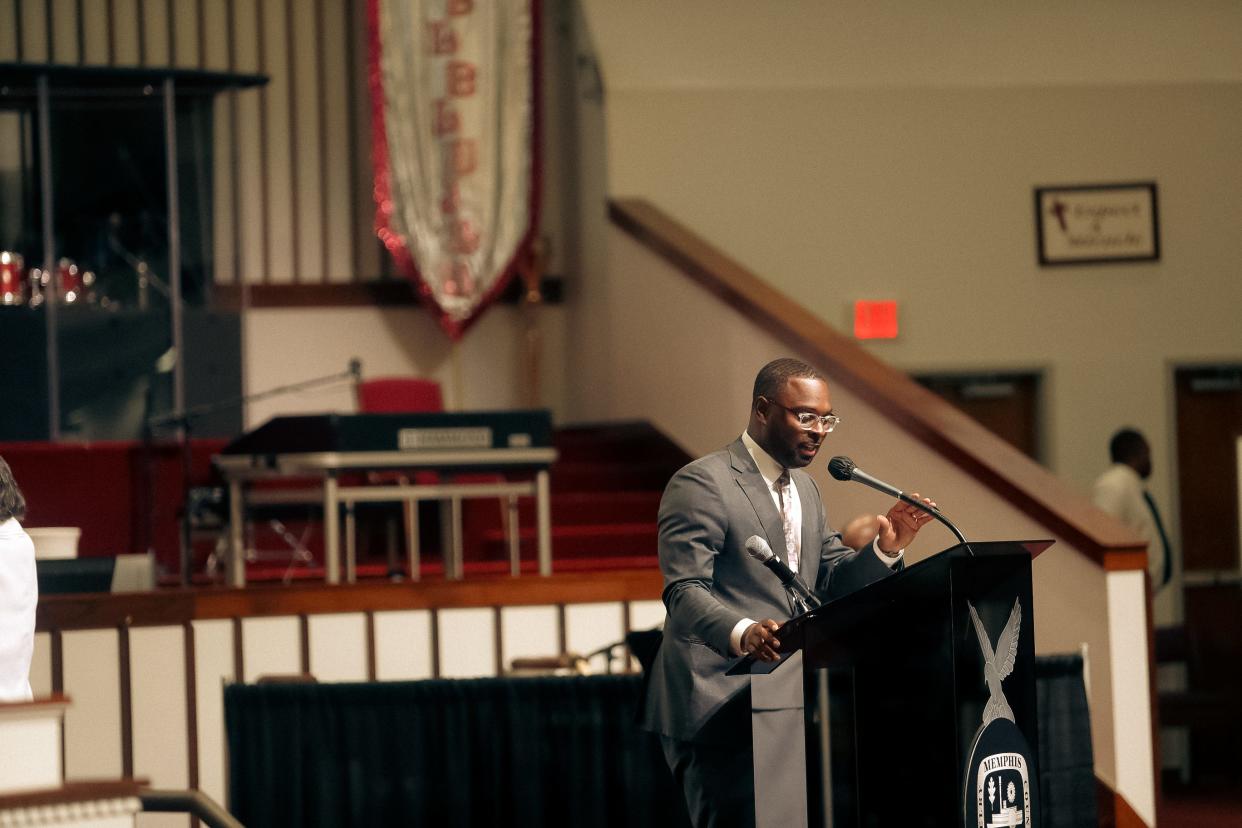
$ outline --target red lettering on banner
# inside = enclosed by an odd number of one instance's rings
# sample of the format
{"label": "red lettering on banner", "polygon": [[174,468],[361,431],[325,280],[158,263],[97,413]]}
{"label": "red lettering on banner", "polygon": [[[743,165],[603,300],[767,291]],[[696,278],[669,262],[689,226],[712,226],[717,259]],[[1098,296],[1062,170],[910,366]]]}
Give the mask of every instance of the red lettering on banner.
{"label": "red lettering on banner", "polygon": [[472,254],[478,250],[480,243],[479,231],[469,219],[460,219],[452,229],[452,240],[451,248],[455,253],[464,254]]}
{"label": "red lettering on banner", "polygon": [[475,280],[470,263],[465,260],[454,260],[450,262],[443,262],[438,268],[440,280],[444,287],[444,292],[448,295],[472,294],[475,290]]}
{"label": "red lettering on banner", "polygon": [[440,202],[440,208],[442,213],[447,214],[455,214],[458,210],[460,206],[460,189],[455,178],[451,178],[445,182],[446,186],[446,192]]}
{"label": "red lettering on banner", "polygon": [[435,111],[433,133],[438,136],[458,132],[460,128],[460,116],[447,100],[441,98],[435,100]]}
{"label": "red lettering on banner", "polygon": [[445,68],[445,83],[447,94],[451,97],[469,97],[475,93],[476,85],[476,66],[471,62],[453,60],[448,62]]}
{"label": "red lettering on banner", "polygon": [[474,10],[474,0],[447,0],[446,7],[447,13],[451,16],[461,16],[469,14]]}
{"label": "red lettering on banner", "polygon": [[478,158],[478,143],[476,139],[457,138],[446,144],[448,152],[449,166],[456,178],[467,175],[477,170]]}
{"label": "red lettering on banner", "polygon": [[449,23],[442,21],[430,21],[428,31],[432,53],[436,55],[449,55],[457,53],[459,44],[458,36]]}

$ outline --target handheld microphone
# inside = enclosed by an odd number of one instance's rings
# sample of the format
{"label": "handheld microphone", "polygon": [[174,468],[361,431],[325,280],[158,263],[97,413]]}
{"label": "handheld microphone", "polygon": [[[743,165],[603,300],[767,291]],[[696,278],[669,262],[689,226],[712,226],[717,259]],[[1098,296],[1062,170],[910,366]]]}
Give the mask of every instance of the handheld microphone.
{"label": "handheld microphone", "polygon": [[832,477],[841,481],[855,481],[871,487],[916,507],[929,514],[948,528],[960,542],[970,547],[961,532],[937,509],[919,501],[892,485],[873,477],[859,469],[848,456],[835,456],[828,462],[828,470]]}
{"label": "handheld microphone", "polygon": [[745,543],[746,550],[751,557],[760,562],[777,576],[785,587],[793,593],[809,610],[820,606],[821,602],[800,578],[797,574],[775,555],[767,542],[761,537],[753,534]]}

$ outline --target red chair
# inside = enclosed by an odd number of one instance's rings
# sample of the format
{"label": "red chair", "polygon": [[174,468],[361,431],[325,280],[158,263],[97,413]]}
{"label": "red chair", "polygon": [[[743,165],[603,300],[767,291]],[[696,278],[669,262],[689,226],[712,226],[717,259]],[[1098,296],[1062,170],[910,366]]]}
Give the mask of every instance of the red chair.
{"label": "red chair", "polygon": [[439,383],[433,380],[410,378],[388,377],[363,381],[358,383],[356,391],[358,411],[365,413],[407,413],[444,411],[443,396]]}
{"label": "red chair", "polygon": [[[443,396],[439,383],[433,380],[401,377],[382,377],[359,382],[356,387],[358,411],[362,413],[418,413],[444,411]],[[455,496],[444,501],[441,512],[443,557],[446,575],[460,578],[461,551],[447,548],[453,535],[444,532],[445,528],[452,527],[459,545],[461,541],[461,497]],[[406,541],[409,554],[411,578],[418,580],[420,563],[417,501],[407,500],[403,504]],[[437,472],[415,472],[411,481],[409,474],[399,472],[368,472],[368,483],[394,483],[398,485],[436,485],[442,481]],[[516,518],[516,499],[501,497],[500,501],[501,523],[507,537],[509,520]],[[494,482],[504,479],[494,474],[479,475],[456,475],[459,481]],[[397,569],[396,562],[390,557],[389,570]],[[511,564],[515,575],[518,565],[516,561]]]}

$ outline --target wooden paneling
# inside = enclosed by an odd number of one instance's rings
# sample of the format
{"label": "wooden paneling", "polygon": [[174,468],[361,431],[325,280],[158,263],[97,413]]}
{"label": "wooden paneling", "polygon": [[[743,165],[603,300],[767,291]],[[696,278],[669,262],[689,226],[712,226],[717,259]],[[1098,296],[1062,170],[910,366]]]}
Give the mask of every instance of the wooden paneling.
{"label": "wooden paneling", "polygon": [[507,670],[515,658],[531,658],[555,656],[559,654],[559,629],[560,615],[556,606],[538,606],[534,607],[505,607],[501,611],[502,639],[502,669]]}
{"label": "wooden paneling", "polygon": [[356,267],[354,257],[355,228],[372,239],[373,208],[355,211],[354,192],[359,189],[370,194],[370,164],[362,165],[362,186],[357,186],[353,173],[357,147],[353,140],[352,84],[355,74],[365,75],[360,66],[350,64],[350,4],[344,0],[320,0],[319,51],[317,65],[320,90],[318,94],[324,215],[322,259],[326,281],[347,282],[363,275],[378,275],[378,267],[366,268]]}
{"label": "wooden paneling", "polygon": [[68,781],[123,777],[122,748],[121,691],[119,678],[120,650],[116,628],[68,632],[63,635],[64,693],[74,702],[65,714],[65,774]]}
{"label": "wooden paneling", "polygon": [[135,776],[149,778],[154,788],[185,789],[189,786],[189,748],[186,725],[188,718],[183,629],[180,625],[134,629],[130,631],[130,674],[133,744],[133,768]]}
{"label": "wooden paneling", "polygon": [[376,680],[416,680],[430,678],[434,675],[431,640],[431,623],[430,612],[426,610],[400,610],[374,613],[373,618],[376,660]]}
{"label": "wooden paneling", "polygon": [[464,678],[494,676],[498,647],[495,634],[493,612],[485,607],[464,609],[447,609],[438,612],[440,634],[438,648],[440,669],[439,676],[447,678]]}
{"label": "wooden paneling", "polygon": [[0,0],[0,61],[15,62],[19,60],[20,32],[21,32],[20,19],[19,0]]}
{"label": "wooden paneling", "polygon": [[81,3],[81,24],[83,44],[82,62],[91,65],[109,65],[112,61],[111,36],[111,21],[109,15],[110,3],[94,1]]}
{"label": "wooden paneling", "polygon": [[[170,23],[174,61],[174,65],[187,69],[200,68],[203,64],[203,56],[201,50],[204,24],[200,16],[201,0],[170,0]],[[219,5],[219,0],[213,0],[213,5]]]}
{"label": "wooden paneling", "polygon": [[62,64],[75,64],[81,61],[81,46],[77,0],[50,0],[52,45],[54,62]]}
{"label": "wooden paneling", "polygon": [[300,674],[302,670],[300,626],[297,617],[265,617],[261,618],[246,618],[242,619],[243,673],[239,680],[252,683],[263,676],[286,676]]}
{"label": "wooden paneling", "polygon": [[140,12],[143,0],[111,0],[112,8],[111,23],[114,65],[129,66],[143,65],[143,36]]}
{"label": "wooden paneling", "polygon": [[320,113],[322,108],[320,72],[322,61],[319,27],[321,4],[318,0],[299,0],[295,3],[287,2],[286,28],[289,34],[290,48],[286,65],[291,80],[288,119],[290,134],[291,182],[289,211],[293,217],[291,270],[296,281],[315,283],[324,281],[324,244],[326,240],[324,219],[323,138]]}
{"label": "wooden paneling", "polygon": [[293,176],[297,163],[296,147],[290,126],[291,88],[294,80],[288,73],[290,42],[284,0],[260,0],[258,13],[260,70],[272,79],[261,90],[260,130],[263,150],[261,175],[266,212],[264,221],[266,245],[261,278],[255,280],[248,271],[245,280],[284,284],[297,281],[298,262],[295,258],[294,233],[294,218],[297,208]]}
{"label": "wooden paneling", "polygon": [[653,625],[662,614],[660,573],[652,571],[460,582],[284,587],[81,596],[49,595],[40,603],[37,668],[40,685],[56,685],[56,639],[60,638],[62,686],[73,702],[66,716],[67,771],[74,779],[117,777],[126,766],[162,787],[196,787],[221,803],[226,801],[226,749],[222,689],[228,681],[302,672],[304,657],[319,680],[368,680],[373,657],[375,679],[384,680],[490,676],[515,656],[554,656],[566,646],[585,652],[621,639],[628,616]]}
{"label": "wooden paneling", "polygon": [[143,0],[140,4],[141,15],[140,19],[142,52],[141,57],[144,66],[174,66],[172,50],[173,46],[169,30],[170,20],[167,0]]}
{"label": "wooden paneling", "polygon": [[666,609],[661,600],[648,600],[644,601],[635,601],[630,603],[630,630],[644,630],[663,625],[666,615]]}
{"label": "wooden paneling", "polygon": [[195,658],[194,678],[195,682],[198,788],[219,803],[227,803],[227,783],[225,753],[225,731],[222,686],[235,679],[233,668],[233,625],[228,620],[194,621],[193,626]]}
{"label": "wooden paneling", "polygon": [[[623,605],[618,603],[566,606],[565,617],[566,644],[568,652],[584,655],[622,641],[625,634]],[[608,660],[605,655],[594,657],[590,662],[593,671],[605,672]]]}
{"label": "wooden paneling", "polygon": [[317,680],[327,682],[348,681],[360,682],[368,680],[367,652],[368,648],[366,615],[362,613],[347,613],[341,614],[312,616],[308,617],[309,649],[309,671]]}
{"label": "wooden paneling", "polygon": [[35,634],[34,651],[30,671],[29,680],[34,698],[40,698],[52,695],[53,691],[52,682],[52,667],[51,634],[44,632]]}
{"label": "wooden paneling", "polygon": [[50,59],[48,48],[48,24],[49,0],[21,0],[18,7],[20,13],[19,22],[20,29],[19,34],[21,59],[28,62],[44,62]]}
{"label": "wooden paneling", "polygon": [[545,605],[656,600],[662,592],[663,580],[657,569],[611,572],[605,577],[592,574],[560,574],[547,577],[464,581],[425,581],[414,583],[363,583],[350,585],[252,586],[244,589],[178,590],[123,595],[73,596],[48,594],[40,602],[37,613],[38,630],[92,629],[127,623],[133,626],[176,624],[193,620],[308,615],[325,613],[402,610],[438,608]]}

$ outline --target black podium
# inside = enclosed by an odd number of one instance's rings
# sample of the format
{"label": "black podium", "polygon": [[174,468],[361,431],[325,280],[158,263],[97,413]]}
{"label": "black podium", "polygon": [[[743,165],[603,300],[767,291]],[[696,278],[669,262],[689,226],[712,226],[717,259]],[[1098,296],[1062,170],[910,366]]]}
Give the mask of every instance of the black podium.
{"label": "black podium", "polygon": [[[842,826],[1021,826],[1036,828],[1041,824],[1036,770],[1037,736],[1031,562],[1051,541],[975,543],[955,546],[854,593],[789,621],[778,634],[790,668],[801,659],[805,704],[807,824]],[[751,671],[754,711],[758,825],[790,824],[787,798],[802,795],[786,786],[784,806],[761,792],[760,780],[771,778],[763,759],[790,753],[788,728],[781,746],[770,724],[761,728],[760,719],[777,708],[764,685],[792,684],[769,664],[743,662],[730,672]]]}

